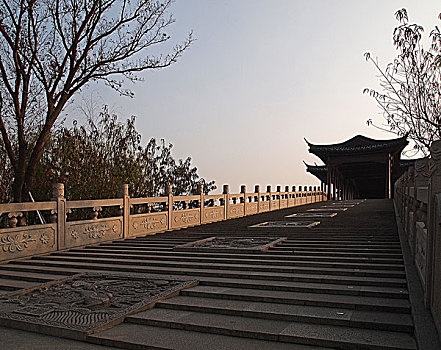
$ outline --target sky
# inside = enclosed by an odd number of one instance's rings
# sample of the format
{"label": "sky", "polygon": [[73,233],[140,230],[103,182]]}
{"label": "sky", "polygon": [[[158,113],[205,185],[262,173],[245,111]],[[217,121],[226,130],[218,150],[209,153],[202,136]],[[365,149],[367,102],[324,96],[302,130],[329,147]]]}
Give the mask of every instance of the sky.
{"label": "sky", "polygon": [[400,1],[371,0],[367,1],[341,0],[177,0],[170,9],[176,21],[168,30],[171,45],[182,42],[191,30],[196,40],[175,65],[162,70],[142,73],[144,81],[128,86],[135,94],[134,98],[121,97],[110,89],[95,84],[82,94],[99,96],[99,100],[109,105],[124,119],[133,115],[137,116],[136,126],[146,144],[151,137],[165,139],[174,145],[174,156],[181,158],[190,156],[200,175],[208,180],[215,180],[219,191],[223,184],[230,184],[231,192],[238,192],[243,183],[251,190],[258,183],[261,187],[283,185],[319,185],[318,180],[306,172],[303,162],[321,164],[319,159],[309,153],[304,138],[313,143],[323,144],[342,142],[358,134],[381,139],[395,138],[393,134],[382,132],[365,123],[369,118],[381,124],[381,111],[373,99],[362,93],[363,88],[378,88],[378,75],[373,65],[365,61],[363,54],[368,51],[384,67],[397,55],[392,42],[392,32],[397,23],[394,14],[398,9],[407,8],[410,21],[422,25],[427,37],[434,25],[440,25],[441,2],[437,0]]}

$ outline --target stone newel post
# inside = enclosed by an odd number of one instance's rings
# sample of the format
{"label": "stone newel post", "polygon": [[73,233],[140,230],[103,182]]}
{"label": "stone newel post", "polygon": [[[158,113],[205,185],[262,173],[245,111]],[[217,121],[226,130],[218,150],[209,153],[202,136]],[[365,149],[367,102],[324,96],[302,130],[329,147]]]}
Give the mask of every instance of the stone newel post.
{"label": "stone newel post", "polygon": [[228,218],[228,214],[229,200],[229,194],[230,188],[228,184],[224,184],[223,186],[224,202],[224,218],[225,220]]}
{"label": "stone newel post", "polygon": [[[200,223],[202,224],[205,218],[205,199],[204,188],[203,184],[200,184],[198,188],[198,190],[200,197],[200,206],[199,204],[200,210],[200,216],[199,214],[200,219]],[[214,200],[213,202],[213,208],[214,206]]]}
{"label": "stone newel post", "polygon": [[125,238],[129,236],[129,229],[130,209],[130,205],[129,200],[130,202],[129,193],[129,188],[128,184],[122,184],[120,187],[120,196],[123,200],[122,208],[123,224],[123,237]]}
{"label": "stone newel post", "polygon": [[257,203],[257,213],[261,212],[260,211],[260,200],[261,202],[260,193],[260,185],[255,185],[254,192],[256,195],[255,200]]}
{"label": "stone newel post", "polygon": [[65,244],[65,237],[66,215],[66,200],[64,196],[64,184],[60,183],[55,183],[57,184],[53,184],[52,190],[52,200],[57,201],[57,207],[56,211],[57,215],[57,249],[59,250],[64,248]]}
{"label": "stone newel post", "polygon": [[168,210],[168,229],[171,230],[172,228],[173,210],[173,202],[172,185],[168,185],[166,189],[166,194],[168,197],[168,204],[167,206]]}

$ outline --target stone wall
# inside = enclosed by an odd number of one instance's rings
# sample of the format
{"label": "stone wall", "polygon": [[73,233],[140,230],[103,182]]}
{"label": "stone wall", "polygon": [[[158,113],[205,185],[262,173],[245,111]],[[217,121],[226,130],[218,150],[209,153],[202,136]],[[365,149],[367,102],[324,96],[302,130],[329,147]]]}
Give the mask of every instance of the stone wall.
{"label": "stone wall", "polygon": [[435,141],[430,148],[430,156],[416,161],[414,167],[410,167],[395,183],[395,196],[394,201],[404,229],[410,249],[424,292],[426,307],[431,310],[436,325],[441,335],[441,225],[441,141]]}

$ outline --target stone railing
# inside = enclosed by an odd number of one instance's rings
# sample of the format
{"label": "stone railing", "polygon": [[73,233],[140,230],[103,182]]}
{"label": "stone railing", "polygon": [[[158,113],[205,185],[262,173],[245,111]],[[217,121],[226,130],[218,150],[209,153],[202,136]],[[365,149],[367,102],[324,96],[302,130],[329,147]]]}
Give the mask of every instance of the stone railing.
{"label": "stone railing", "polygon": [[265,192],[261,192],[259,185],[255,186],[254,192],[248,193],[245,186],[241,186],[241,194],[230,194],[228,185],[224,185],[223,194],[205,195],[200,187],[198,195],[182,196],[173,196],[170,186],[167,195],[162,197],[130,198],[127,185],[121,186],[121,198],[96,200],[67,201],[64,196],[64,184],[55,184],[52,201],[47,202],[0,204],[0,219],[7,220],[7,228],[0,228],[0,263],[14,259],[103,242],[148,235],[270,211],[326,200],[326,194],[315,187],[304,188],[297,191],[293,185],[291,192],[287,185],[284,192],[279,185],[274,193],[269,185]]}
{"label": "stone railing", "polygon": [[441,332],[441,225],[441,141],[435,141],[432,145],[430,151],[430,157],[416,160],[414,167],[410,167],[395,183],[394,201],[404,229],[410,249],[412,258],[417,270],[424,292],[426,307],[431,310],[433,317],[438,329],[439,335]]}

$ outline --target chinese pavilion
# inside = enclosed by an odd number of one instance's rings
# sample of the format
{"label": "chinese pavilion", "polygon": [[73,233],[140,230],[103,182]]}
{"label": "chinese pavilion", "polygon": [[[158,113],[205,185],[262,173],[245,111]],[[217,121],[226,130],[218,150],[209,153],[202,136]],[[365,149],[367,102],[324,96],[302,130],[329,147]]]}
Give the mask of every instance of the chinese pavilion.
{"label": "chinese pavilion", "polygon": [[410,164],[410,161],[400,161],[401,152],[408,143],[406,135],[399,138],[387,140],[377,140],[358,135],[342,143],[323,145],[312,144],[305,139],[309,147],[309,152],[315,154],[326,165],[309,165],[305,163],[308,172],[316,176],[322,182],[322,190],[326,190],[329,198],[337,199],[366,198],[391,198],[393,194],[393,184]]}

